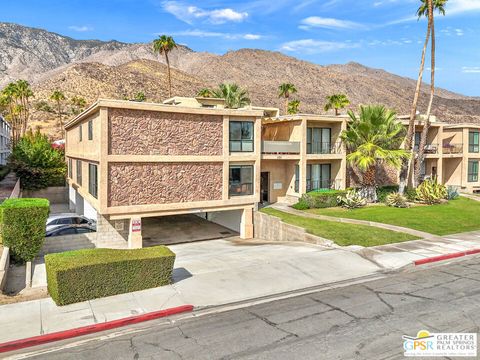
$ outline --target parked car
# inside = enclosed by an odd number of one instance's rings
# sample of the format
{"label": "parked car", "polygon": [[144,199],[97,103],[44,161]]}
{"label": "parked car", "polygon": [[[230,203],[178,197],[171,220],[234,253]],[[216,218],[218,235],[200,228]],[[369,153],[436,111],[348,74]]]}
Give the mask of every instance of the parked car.
{"label": "parked car", "polygon": [[62,236],[67,235],[72,235],[88,233],[96,232],[96,226],[94,226],[89,224],[85,224],[75,225],[69,224],[71,225],[62,225],[56,226],[46,232],[46,237]]}
{"label": "parked car", "polygon": [[46,231],[53,230],[53,229],[62,225],[79,225],[83,224],[96,225],[95,220],[87,218],[87,217],[73,213],[62,213],[58,214],[51,215],[47,220],[46,225]]}

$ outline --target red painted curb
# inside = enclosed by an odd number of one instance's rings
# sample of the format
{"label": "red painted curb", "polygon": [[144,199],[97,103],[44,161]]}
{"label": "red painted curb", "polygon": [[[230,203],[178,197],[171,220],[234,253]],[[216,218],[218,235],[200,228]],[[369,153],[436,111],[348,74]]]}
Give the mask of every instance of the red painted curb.
{"label": "red painted curb", "polygon": [[128,325],[156,319],[193,310],[193,305],[184,305],[182,306],[176,307],[120,319],[72,329],[58,332],[21,339],[3,343],[0,344],[0,353],[12,351],[43,344],[56,341],[63,340],[120,327]]}
{"label": "red painted curb", "polygon": [[441,261],[456,258],[480,253],[480,249],[474,249],[470,250],[454,253],[442,255],[437,256],[423,259],[417,260],[414,261],[414,265],[420,265]]}

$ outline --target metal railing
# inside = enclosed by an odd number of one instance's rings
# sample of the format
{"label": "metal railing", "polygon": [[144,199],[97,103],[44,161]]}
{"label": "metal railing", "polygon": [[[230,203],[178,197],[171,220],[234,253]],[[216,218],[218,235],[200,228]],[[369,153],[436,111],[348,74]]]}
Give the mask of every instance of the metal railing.
{"label": "metal railing", "polygon": [[280,141],[262,141],[262,154],[300,154],[300,142]]}
{"label": "metal railing", "polygon": [[[424,148],[424,153],[427,154],[438,154],[439,150],[439,144],[426,144]],[[414,152],[418,152],[420,147],[419,145],[415,145],[414,148]]]}
{"label": "metal railing", "polygon": [[307,180],[306,185],[306,191],[308,192],[312,191],[327,190],[336,190],[340,189],[342,180],[340,179],[335,179],[333,180]]}
{"label": "metal railing", "polygon": [[307,143],[307,154],[339,154],[343,152],[342,143],[341,141],[338,141],[333,143],[331,142],[317,142]]}
{"label": "metal railing", "polygon": [[230,184],[229,187],[229,196],[239,196],[252,195],[253,193],[253,184],[251,183],[245,183],[241,184],[239,183],[237,184]]}
{"label": "metal railing", "polygon": [[459,143],[450,143],[446,144],[443,144],[443,153],[446,154],[462,154],[463,152],[463,144]]}

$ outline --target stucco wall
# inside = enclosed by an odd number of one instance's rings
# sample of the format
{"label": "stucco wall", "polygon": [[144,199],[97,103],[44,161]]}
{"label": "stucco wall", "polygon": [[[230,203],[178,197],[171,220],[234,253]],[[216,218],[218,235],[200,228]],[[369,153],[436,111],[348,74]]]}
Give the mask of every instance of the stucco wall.
{"label": "stucco wall", "polygon": [[110,206],[119,206],[176,203],[199,201],[222,200],[223,168],[223,163],[109,163],[108,200]]}
{"label": "stucco wall", "polygon": [[[100,155],[100,149],[101,135],[100,130],[101,126],[100,119],[100,113],[98,112],[66,131],[66,157],[85,159],[98,160]],[[91,119],[92,123],[93,129],[93,140],[88,140],[88,123]],[[82,131],[82,139],[80,142],[80,127]]]}
{"label": "stucco wall", "polygon": [[114,155],[222,155],[223,120],[222,116],[158,112],[123,109],[109,109],[109,153]]}

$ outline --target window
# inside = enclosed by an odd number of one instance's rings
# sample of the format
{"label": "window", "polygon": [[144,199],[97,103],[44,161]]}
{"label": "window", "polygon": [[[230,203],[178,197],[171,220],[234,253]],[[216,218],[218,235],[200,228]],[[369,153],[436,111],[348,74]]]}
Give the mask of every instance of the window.
{"label": "window", "polygon": [[472,153],[479,153],[480,151],[480,136],[479,138],[480,132],[476,131],[470,131],[469,134],[469,152]]}
{"label": "window", "polygon": [[253,195],[253,165],[235,165],[230,167],[229,176],[229,195],[232,196]]}
{"label": "window", "polygon": [[88,140],[93,140],[93,124],[92,120],[89,120],[88,123]]}
{"label": "window", "polygon": [[82,142],[82,125],[79,125],[79,142]]}
{"label": "window", "polygon": [[479,161],[477,160],[469,160],[468,163],[468,182],[478,182],[479,166]]}
{"label": "window", "polygon": [[300,175],[300,169],[299,165],[295,165],[295,178],[294,191],[298,193],[299,193],[299,189]]}
{"label": "window", "polygon": [[76,234],[76,229],[74,228],[67,228],[65,229],[59,230],[56,235],[71,235]]}
{"label": "window", "polygon": [[73,177],[72,163],[72,159],[69,158],[68,161],[68,176],[71,180]]}
{"label": "window", "polygon": [[80,218],[73,218],[73,223],[76,224],[88,224],[88,221],[86,219]]}
{"label": "window", "polygon": [[82,184],[82,162],[81,160],[77,160],[76,163],[76,180],[77,184],[81,186]]}
{"label": "window", "polygon": [[97,176],[98,174],[97,169],[97,165],[93,164],[89,164],[89,192],[93,197],[97,198],[98,196],[98,181]]}
{"label": "window", "polygon": [[331,179],[330,181],[331,173],[331,164],[307,164],[306,184],[307,192],[316,190],[331,189]]}
{"label": "window", "polygon": [[307,128],[307,154],[327,154],[331,153],[331,128]]}
{"label": "window", "polygon": [[422,133],[420,132],[415,132],[414,141],[414,151],[418,151],[420,146],[421,138]]}
{"label": "window", "polygon": [[72,224],[72,218],[60,218],[62,219],[58,219],[56,224],[61,225],[68,225]]}
{"label": "window", "polygon": [[229,140],[230,152],[253,152],[254,150],[253,142],[254,136],[254,122],[249,122],[231,121],[229,125]]}

